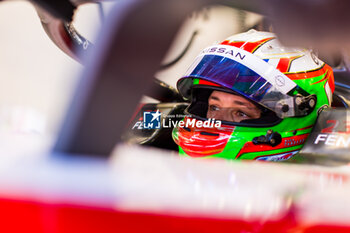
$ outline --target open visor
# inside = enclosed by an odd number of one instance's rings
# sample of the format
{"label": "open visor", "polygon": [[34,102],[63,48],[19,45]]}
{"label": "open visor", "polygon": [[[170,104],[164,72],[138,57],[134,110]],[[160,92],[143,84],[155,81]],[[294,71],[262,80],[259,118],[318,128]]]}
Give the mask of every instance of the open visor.
{"label": "open visor", "polygon": [[[185,98],[189,98],[192,86],[196,84],[204,84],[202,80],[208,81],[237,93],[275,112],[281,118],[297,116],[304,116],[310,113],[316,104],[316,100],[314,96],[310,96],[285,75],[266,62],[252,54],[232,46],[220,45],[206,49],[198,56],[193,64],[182,79],[178,81],[178,89]],[[292,93],[294,94],[299,92],[299,94],[292,96],[288,94]]]}

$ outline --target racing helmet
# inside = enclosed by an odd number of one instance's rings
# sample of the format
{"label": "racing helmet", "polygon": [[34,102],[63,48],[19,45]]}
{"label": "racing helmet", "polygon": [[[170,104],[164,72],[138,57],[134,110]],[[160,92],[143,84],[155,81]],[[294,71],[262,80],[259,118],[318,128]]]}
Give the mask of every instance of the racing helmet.
{"label": "racing helmet", "polygon": [[[279,42],[273,33],[250,30],[250,31],[232,36],[220,43],[204,49],[197,57],[186,73],[177,83],[178,92],[191,103],[185,111],[186,115],[183,122],[173,129],[172,136],[175,142],[179,147],[180,154],[195,157],[217,157],[229,159],[243,159],[273,161],[286,160],[295,155],[303,146],[314,125],[318,115],[323,108],[330,107],[334,90],[334,80],[332,68],[319,59],[311,50],[285,47]],[[214,91],[218,91],[238,96],[254,104],[261,112],[258,118],[243,120],[239,122],[224,120],[208,119],[208,98]],[[206,126],[203,122],[207,122]]]}

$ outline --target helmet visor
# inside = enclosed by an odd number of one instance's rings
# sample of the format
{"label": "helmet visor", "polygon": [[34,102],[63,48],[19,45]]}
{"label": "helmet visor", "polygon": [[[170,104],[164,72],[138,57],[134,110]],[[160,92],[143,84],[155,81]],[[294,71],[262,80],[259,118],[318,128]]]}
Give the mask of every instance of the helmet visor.
{"label": "helmet visor", "polygon": [[[297,85],[282,73],[264,61],[254,55],[242,50],[244,53],[234,56],[235,51],[231,51],[228,55],[218,53],[216,48],[216,52],[210,53],[210,49],[198,56],[182,80],[178,81],[178,88],[183,95],[188,97],[189,91],[193,85],[193,79],[205,80],[211,82],[240,94],[252,101],[261,105],[275,112],[280,118],[296,116],[308,115],[304,112],[298,111],[295,107],[294,97],[286,94],[295,89]],[[200,82],[196,84],[202,84]]]}

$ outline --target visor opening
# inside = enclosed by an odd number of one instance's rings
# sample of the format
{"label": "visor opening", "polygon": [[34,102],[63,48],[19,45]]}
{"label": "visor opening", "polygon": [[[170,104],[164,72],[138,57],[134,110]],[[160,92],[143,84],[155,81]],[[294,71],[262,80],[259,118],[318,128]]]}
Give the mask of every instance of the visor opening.
{"label": "visor opening", "polygon": [[[207,120],[208,104],[208,100],[213,91],[216,90],[236,95],[243,96],[229,89],[218,87],[204,86],[200,85],[196,85],[192,90],[192,101],[186,111],[188,113],[193,117],[202,120]],[[237,122],[223,121],[222,119],[222,123],[227,125],[246,126],[266,127],[275,125],[281,122],[282,120],[275,112],[260,105],[251,101],[253,103],[261,110],[261,115],[259,118],[255,119],[242,120],[241,122]]]}

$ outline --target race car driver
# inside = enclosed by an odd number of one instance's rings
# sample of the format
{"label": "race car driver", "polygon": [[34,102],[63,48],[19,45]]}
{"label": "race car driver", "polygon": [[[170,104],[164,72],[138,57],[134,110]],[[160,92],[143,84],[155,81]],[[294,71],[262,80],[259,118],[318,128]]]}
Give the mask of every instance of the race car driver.
{"label": "race car driver", "polygon": [[[322,62],[312,51],[305,49],[283,47],[273,33],[251,30],[231,37],[218,44],[207,48],[202,51],[184,76],[177,82],[177,87],[181,95],[191,103],[186,110],[187,115],[183,120],[191,123],[187,125],[182,124],[174,128],[172,135],[174,140],[179,147],[180,154],[195,157],[218,157],[228,159],[246,159],[276,161],[289,159],[301,149],[313,127],[319,113],[325,108],[330,106],[334,89],[334,79],[331,67]],[[192,122],[197,121],[205,121],[209,119],[221,120],[220,126],[205,127]]]}

